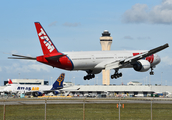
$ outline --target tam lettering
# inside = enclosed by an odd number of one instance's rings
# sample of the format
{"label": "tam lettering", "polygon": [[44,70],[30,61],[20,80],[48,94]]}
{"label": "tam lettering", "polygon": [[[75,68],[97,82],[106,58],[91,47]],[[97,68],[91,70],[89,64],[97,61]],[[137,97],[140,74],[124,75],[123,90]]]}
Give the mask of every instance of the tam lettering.
{"label": "tam lettering", "polygon": [[43,29],[41,28],[40,30],[42,31],[37,35],[39,36],[41,40],[45,40],[43,42],[49,51],[50,52],[52,52],[55,48],[52,44],[50,40]]}

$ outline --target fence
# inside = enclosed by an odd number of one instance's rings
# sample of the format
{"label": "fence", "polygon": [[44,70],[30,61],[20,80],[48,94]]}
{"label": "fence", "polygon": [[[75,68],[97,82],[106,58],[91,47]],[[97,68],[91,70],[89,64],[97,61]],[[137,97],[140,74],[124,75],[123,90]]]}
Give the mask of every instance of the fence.
{"label": "fence", "polygon": [[142,100],[138,100],[116,99],[43,99],[13,99],[9,100],[2,100],[1,103],[1,109],[0,110],[2,114],[0,115],[0,119],[3,118],[3,120],[31,120],[29,119],[36,120],[69,120],[67,119],[74,120],[119,120],[117,119],[126,120],[153,120],[151,119],[160,120],[171,120],[172,116],[172,101],[170,100],[153,100],[155,99],[147,100],[148,99]]}

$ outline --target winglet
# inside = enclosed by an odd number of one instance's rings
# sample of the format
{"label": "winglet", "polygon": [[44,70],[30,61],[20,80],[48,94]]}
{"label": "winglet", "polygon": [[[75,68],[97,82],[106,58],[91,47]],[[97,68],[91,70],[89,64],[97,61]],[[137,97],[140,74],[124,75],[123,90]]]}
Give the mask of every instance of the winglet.
{"label": "winglet", "polygon": [[65,76],[65,74],[63,72],[59,77],[54,83],[51,89],[51,90],[55,90],[61,88],[63,88],[63,84]]}

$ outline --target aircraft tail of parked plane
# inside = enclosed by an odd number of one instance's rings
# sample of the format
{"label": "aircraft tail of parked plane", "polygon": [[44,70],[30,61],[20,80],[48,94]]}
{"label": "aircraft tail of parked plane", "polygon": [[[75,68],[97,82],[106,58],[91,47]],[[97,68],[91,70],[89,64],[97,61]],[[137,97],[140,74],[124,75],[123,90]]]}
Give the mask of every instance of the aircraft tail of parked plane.
{"label": "aircraft tail of parked plane", "polygon": [[12,79],[8,79],[8,84],[13,84],[11,80]]}
{"label": "aircraft tail of parked plane", "polygon": [[54,83],[52,86],[51,90],[55,90],[58,89],[63,88],[63,84],[65,75],[63,72],[59,77]]}

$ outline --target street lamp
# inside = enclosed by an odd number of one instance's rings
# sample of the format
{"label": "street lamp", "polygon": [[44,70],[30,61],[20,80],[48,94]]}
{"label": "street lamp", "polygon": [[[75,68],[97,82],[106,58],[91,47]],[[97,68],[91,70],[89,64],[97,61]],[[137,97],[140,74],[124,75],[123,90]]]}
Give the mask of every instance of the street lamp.
{"label": "street lamp", "polygon": [[162,85],[162,73],[164,72],[161,72],[161,87]]}
{"label": "street lamp", "polygon": [[75,77],[73,77],[74,81],[74,86],[75,84]]}
{"label": "street lamp", "polygon": [[51,86],[52,84],[52,76],[51,78]]}

